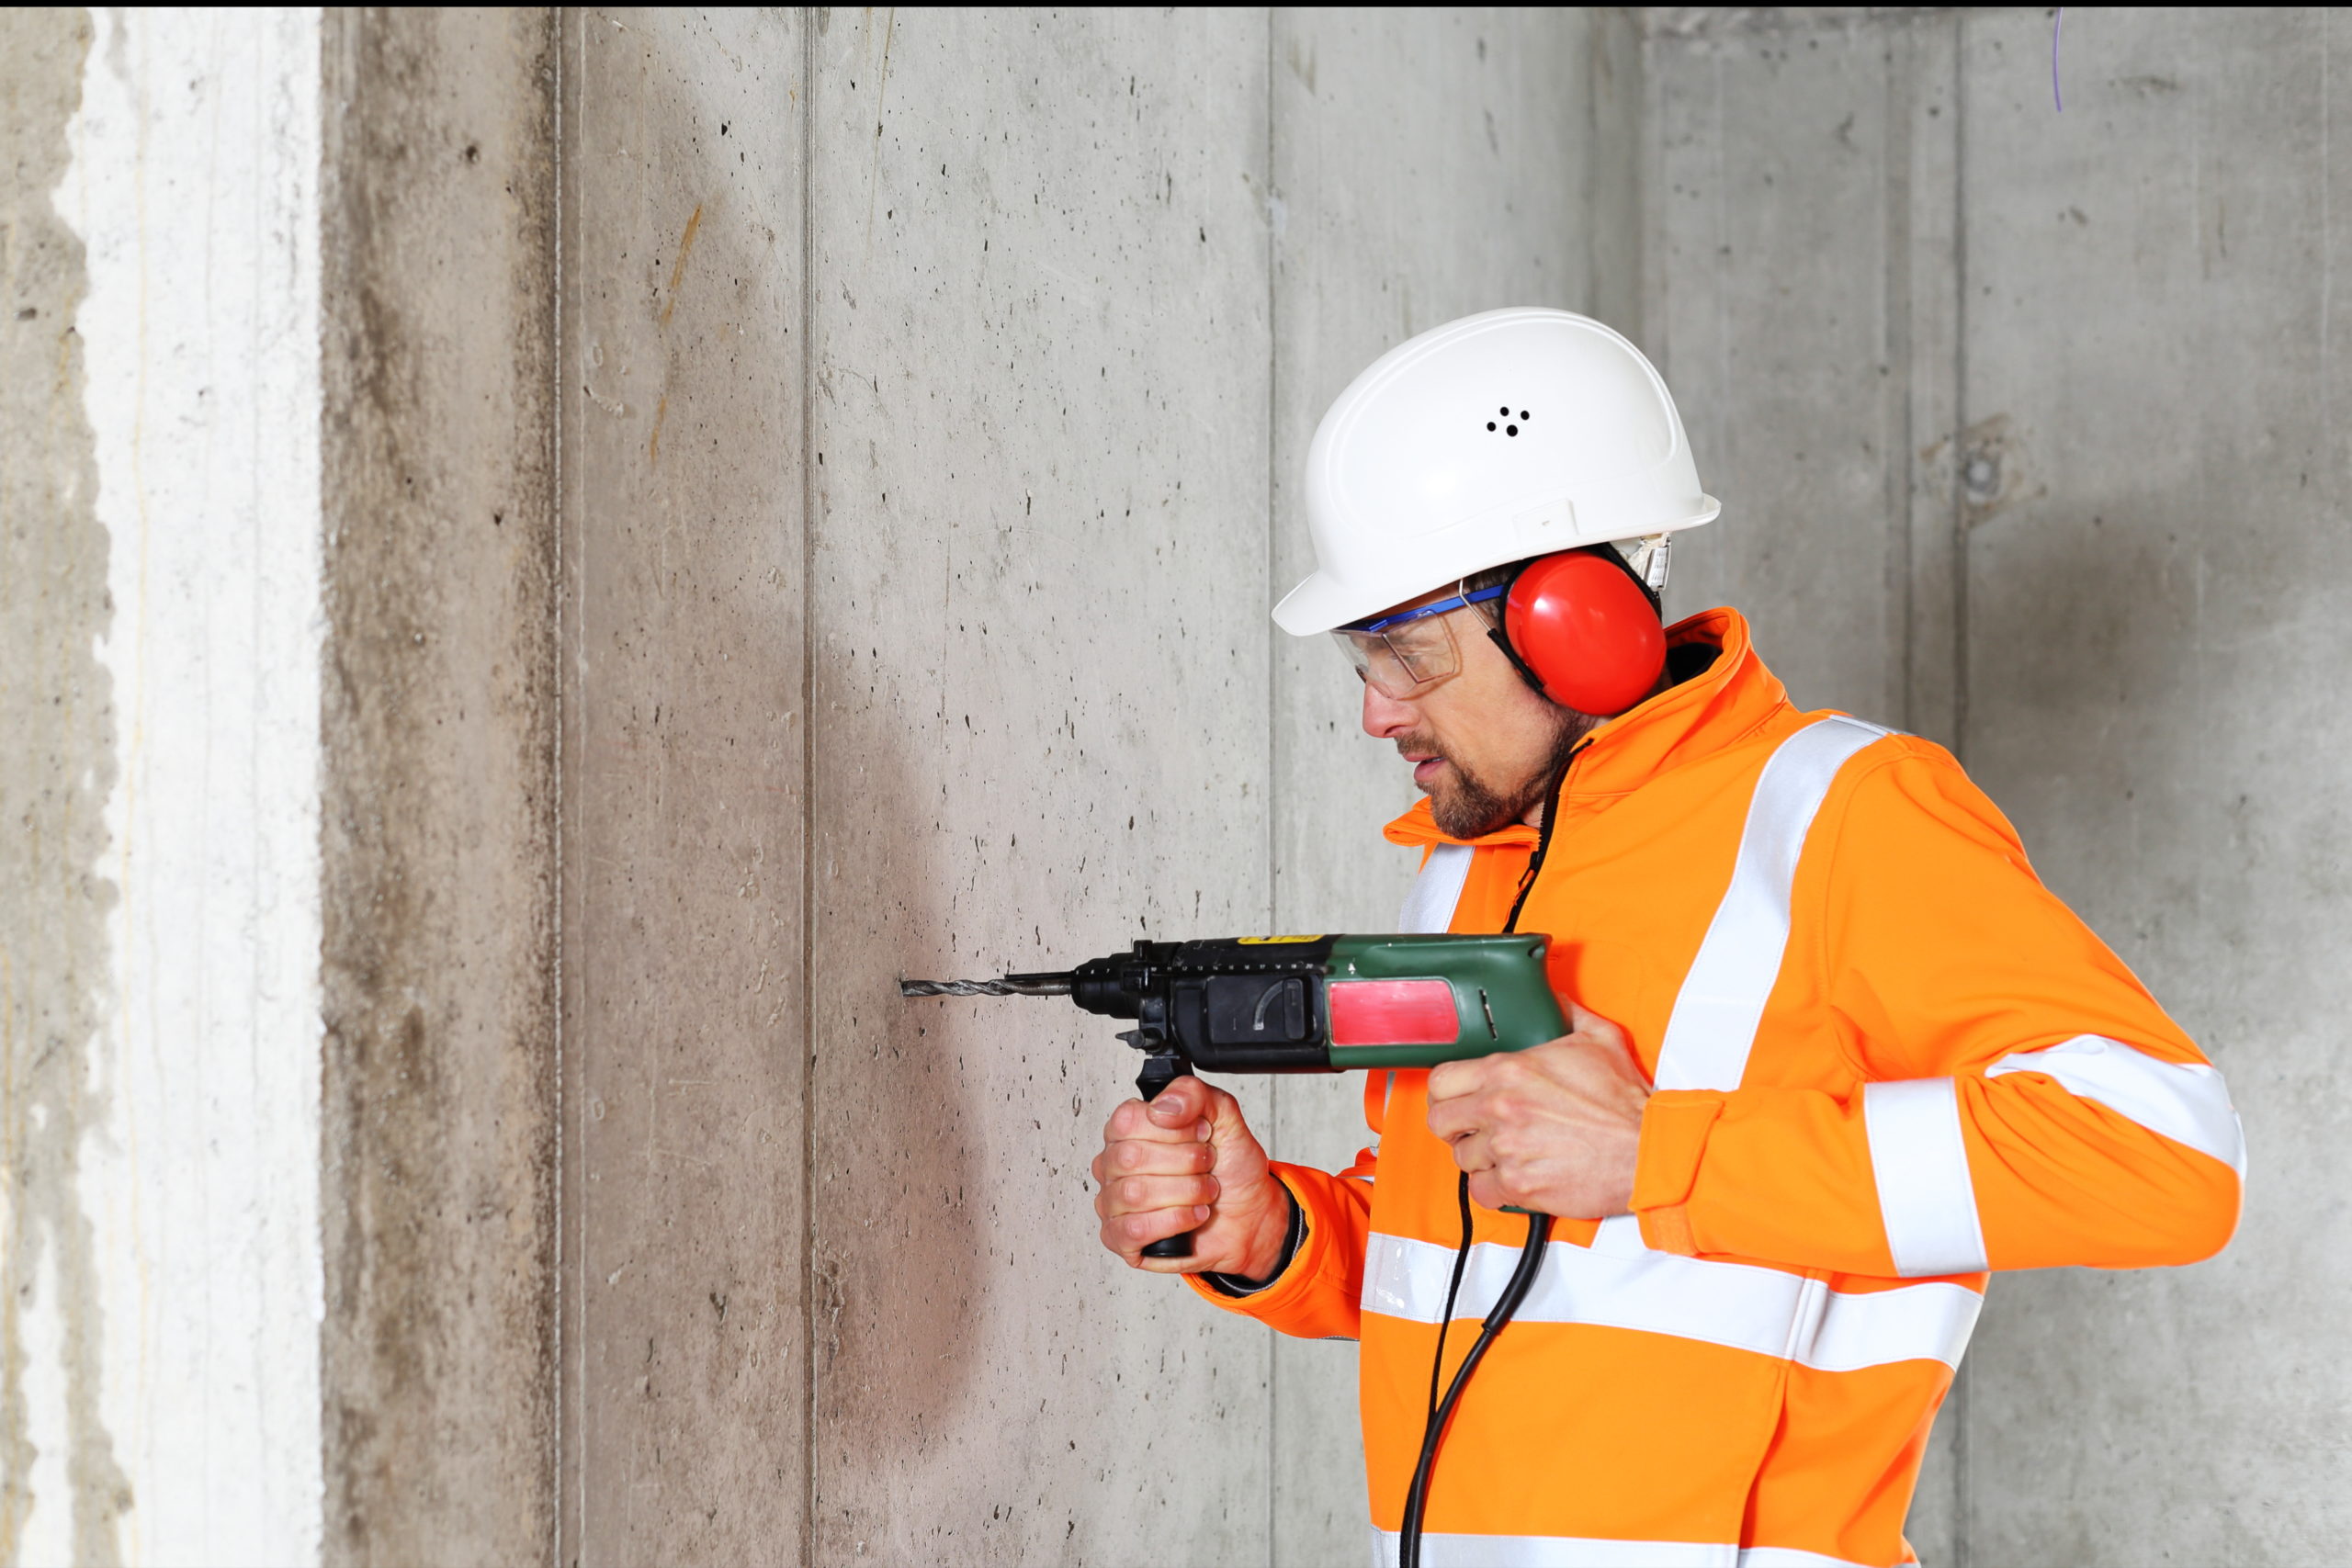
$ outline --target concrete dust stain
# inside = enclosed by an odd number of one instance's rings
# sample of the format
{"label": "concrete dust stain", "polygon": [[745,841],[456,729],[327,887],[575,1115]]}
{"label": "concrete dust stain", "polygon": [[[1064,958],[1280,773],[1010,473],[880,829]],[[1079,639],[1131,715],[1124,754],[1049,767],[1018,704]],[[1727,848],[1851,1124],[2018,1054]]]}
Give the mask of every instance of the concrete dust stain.
{"label": "concrete dust stain", "polygon": [[659,395],[656,415],[652,426],[649,448],[649,462],[658,463],[660,436],[666,415],[667,394],[665,390]]}

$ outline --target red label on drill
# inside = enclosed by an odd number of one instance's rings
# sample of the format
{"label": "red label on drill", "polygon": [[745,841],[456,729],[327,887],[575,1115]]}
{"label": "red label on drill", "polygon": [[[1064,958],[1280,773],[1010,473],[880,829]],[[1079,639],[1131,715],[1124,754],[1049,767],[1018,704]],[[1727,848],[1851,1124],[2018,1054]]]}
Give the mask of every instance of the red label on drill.
{"label": "red label on drill", "polygon": [[1328,992],[1333,1045],[1345,1046],[1430,1043],[1449,1044],[1457,1041],[1460,1028],[1451,984],[1443,979],[1331,981]]}

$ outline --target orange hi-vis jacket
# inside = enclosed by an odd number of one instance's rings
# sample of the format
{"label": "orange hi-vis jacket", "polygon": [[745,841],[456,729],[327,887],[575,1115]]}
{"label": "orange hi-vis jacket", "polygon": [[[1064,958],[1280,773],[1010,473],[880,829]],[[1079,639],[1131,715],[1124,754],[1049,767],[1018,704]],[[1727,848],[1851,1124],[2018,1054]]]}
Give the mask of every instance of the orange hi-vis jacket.
{"label": "orange hi-vis jacket", "polygon": [[[1462,844],[1437,830],[1423,802],[1387,829],[1392,841],[1428,850],[1405,915],[1409,930],[1501,931],[1532,869],[1515,929],[1549,933],[1554,989],[1623,1027],[1651,1080],[1629,1216],[1557,1222],[1533,1288],[1468,1385],[1436,1463],[1422,1551],[1428,1567],[1893,1564],[1915,1561],[1901,1530],[1928,1429],[1976,1318],[1989,1269],[2181,1265],[2218,1252],[2239,1215],[2242,1135],[2220,1077],[2122,963],[2038,881],[2011,827],[1940,747],[1836,714],[1798,712],[1752,650],[1740,615],[1715,609],[1673,627],[1668,641],[1719,646],[1713,666],[1596,729],[1572,761],[1544,838],[1518,826]],[[1238,1297],[1193,1281],[1216,1303],[1299,1337],[1360,1338],[1362,1411],[1377,1558],[1390,1563],[1431,1395],[1431,1359],[1460,1234],[1455,1162],[1426,1126],[1425,1072],[1371,1075],[1366,1116],[1379,1142],[1343,1174],[1277,1165],[1306,1216],[1306,1238],[1267,1288]],[[1527,1222],[1480,1208],[1444,1353],[1449,1380],[1516,1263]]]}

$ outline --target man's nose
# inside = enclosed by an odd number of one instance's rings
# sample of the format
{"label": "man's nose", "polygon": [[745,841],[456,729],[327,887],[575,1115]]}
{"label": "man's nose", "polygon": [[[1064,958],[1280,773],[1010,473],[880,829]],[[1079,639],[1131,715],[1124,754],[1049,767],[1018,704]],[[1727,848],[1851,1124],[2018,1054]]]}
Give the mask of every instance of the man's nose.
{"label": "man's nose", "polygon": [[1409,703],[1386,696],[1367,681],[1363,685],[1362,728],[1368,736],[1381,740],[1411,731],[1419,715]]}

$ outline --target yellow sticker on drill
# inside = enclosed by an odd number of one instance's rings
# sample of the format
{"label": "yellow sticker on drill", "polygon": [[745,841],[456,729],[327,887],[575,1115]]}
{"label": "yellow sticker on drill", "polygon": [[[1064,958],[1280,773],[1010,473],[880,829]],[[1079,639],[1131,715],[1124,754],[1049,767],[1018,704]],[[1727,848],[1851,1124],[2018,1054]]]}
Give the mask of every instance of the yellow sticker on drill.
{"label": "yellow sticker on drill", "polygon": [[1324,939],[1321,933],[1304,935],[1283,935],[1238,938],[1237,942],[1245,945],[1284,944],[1315,942]]}

